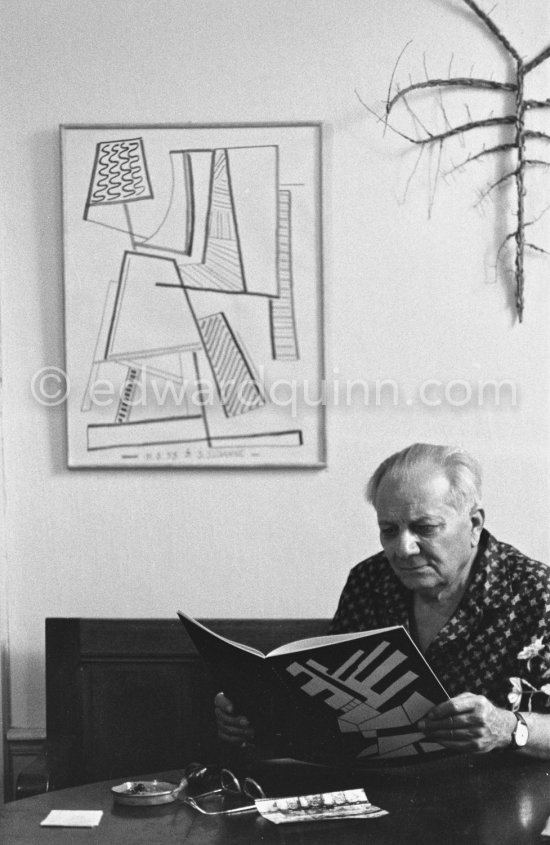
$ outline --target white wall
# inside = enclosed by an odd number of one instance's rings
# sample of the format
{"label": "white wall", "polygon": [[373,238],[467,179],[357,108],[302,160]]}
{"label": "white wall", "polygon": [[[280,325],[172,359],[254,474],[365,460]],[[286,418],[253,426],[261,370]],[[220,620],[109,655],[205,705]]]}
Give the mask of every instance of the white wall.
{"label": "white wall", "polygon": [[[330,616],[350,565],[378,548],[374,520],[361,499],[364,482],[381,458],[415,440],[462,443],[482,459],[486,470],[486,504],[492,531],[536,557],[548,560],[548,343],[550,258],[539,254],[527,260],[526,312],[522,326],[514,320],[509,279],[494,276],[494,251],[511,224],[507,192],[496,193],[481,211],[472,206],[491,173],[483,164],[472,165],[446,181],[439,179],[431,214],[428,172],[422,160],[402,197],[417,154],[407,142],[382,128],[360,103],[354,89],[370,107],[381,107],[398,53],[412,39],[398,70],[401,80],[422,77],[423,52],[431,75],[446,76],[452,53],[453,73],[502,76],[508,66],[461,0],[170,0],[4,0],[2,35],[2,289],[6,528],[10,709],[4,727],[31,729],[44,726],[43,635],[45,616],[173,616],[178,606],[198,616]],[[327,376],[330,381],[393,379],[401,391],[397,407],[389,399],[328,408],[328,469],[323,471],[67,471],[63,409],[44,409],[31,397],[30,380],[39,367],[63,365],[63,314],[60,179],[57,129],[60,123],[297,121],[326,121],[325,235]],[[501,0],[494,15],[522,54],[529,55],[545,46],[550,20],[546,0]],[[431,407],[418,401],[418,390],[427,379],[450,381],[511,380],[518,400],[460,406],[460,385],[451,386],[451,402]],[[462,91],[449,106],[451,119],[467,120],[464,104],[474,96]],[[479,147],[473,135],[452,150],[455,162]],[[539,97],[550,95],[549,74],[537,72]],[[481,107],[499,109],[498,95],[484,93]],[[538,238],[550,235],[542,219]]]}

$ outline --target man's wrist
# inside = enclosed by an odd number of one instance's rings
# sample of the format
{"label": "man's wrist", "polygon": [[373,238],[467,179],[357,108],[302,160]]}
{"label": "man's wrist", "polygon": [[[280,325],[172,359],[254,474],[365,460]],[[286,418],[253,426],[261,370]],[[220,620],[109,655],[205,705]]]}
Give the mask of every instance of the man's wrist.
{"label": "man's wrist", "polygon": [[514,741],[514,732],[516,731],[518,720],[516,713],[503,709],[501,711],[502,716],[501,727],[502,725],[501,742],[501,748],[506,749],[515,749],[518,747]]}
{"label": "man's wrist", "polygon": [[524,717],[519,711],[514,714],[517,720],[517,723],[512,735],[512,746],[519,749],[525,748],[529,740],[529,727],[528,723]]}

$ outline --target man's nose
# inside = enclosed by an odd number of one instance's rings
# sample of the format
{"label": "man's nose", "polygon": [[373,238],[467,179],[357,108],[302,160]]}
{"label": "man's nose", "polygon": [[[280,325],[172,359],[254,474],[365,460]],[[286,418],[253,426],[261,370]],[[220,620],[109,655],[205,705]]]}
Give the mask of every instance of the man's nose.
{"label": "man's nose", "polygon": [[419,553],[419,547],[416,536],[409,531],[401,531],[397,538],[396,551],[397,557],[406,558],[415,555]]}

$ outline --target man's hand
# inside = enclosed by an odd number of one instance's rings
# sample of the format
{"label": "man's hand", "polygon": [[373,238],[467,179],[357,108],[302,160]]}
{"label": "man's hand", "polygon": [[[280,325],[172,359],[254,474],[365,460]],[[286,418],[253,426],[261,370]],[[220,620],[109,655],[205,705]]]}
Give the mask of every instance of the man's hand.
{"label": "man's hand", "polygon": [[485,696],[468,693],[463,693],[433,708],[418,722],[418,728],[430,739],[444,746],[458,751],[484,753],[500,748],[510,747],[512,734],[516,724],[516,718],[512,712],[495,707]]}
{"label": "man's hand", "polygon": [[218,733],[220,739],[234,744],[238,744],[243,746],[252,743],[254,739],[254,731],[246,717],[242,715],[234,715],[234,707],[232,702],[227,698],[223,692],[219,692],[216,696],[214,702]]}

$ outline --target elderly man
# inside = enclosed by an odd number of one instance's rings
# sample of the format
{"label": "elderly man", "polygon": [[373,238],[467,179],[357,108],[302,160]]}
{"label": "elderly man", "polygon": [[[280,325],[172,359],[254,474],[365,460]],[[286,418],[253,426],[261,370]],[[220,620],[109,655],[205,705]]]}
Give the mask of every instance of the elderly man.
{"label": "elderly man", "polygon": [[[341,633],[404,624],[450,695],[450,700],[433,708],[417,726],[429,738],[455,751],[482,752],[510,748],[534,757],[550,758],[550,714],[533,711],[545,707],[545,695],[532,695],[533,710],[522,701],[521,711],[511,711],[509,695],[513,689],[512,678],[523,680],[523,689],[538,689],[550,680],[550,569],[496,539],[484,529],[484,512],[481,506],[481,478],[478,463],[462,449],[417,443],[383,461],[368,482],[367,496],[377,513],[382,551],[353,567],[343,591],[330,632]],[[219,737],[233,743],[252,743],[254,733],[245,716],[234,715],[231,702],[221,693],[215,698]]]}

